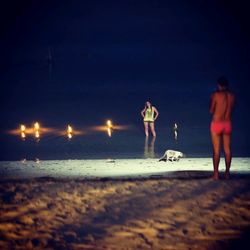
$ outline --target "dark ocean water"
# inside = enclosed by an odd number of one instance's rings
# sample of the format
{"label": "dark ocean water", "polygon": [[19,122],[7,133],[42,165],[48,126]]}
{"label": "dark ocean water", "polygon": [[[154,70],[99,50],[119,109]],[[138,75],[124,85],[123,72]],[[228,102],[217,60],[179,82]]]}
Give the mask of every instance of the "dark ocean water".
{"label": "dark ocean water", "polygon": [[[18,160],[22,159],[33,160],[37,158],[43,160],[50,159],[54,160],[67,159],[133,158],[159,157],[168,149],[182,151],[188,157],[210,157],[212,153],[211,141],[209,132],[210,116],[208,110],[210,90],[204,90],[187,87],[180,89],[172,90],[165,86],[160,86],[156,89],[145,84],[138,85],[131,83],[124,86],[124,92],[114,88],[114,84],[110,85],[106,84],[99,88],[93,88],[83,85],[78,91],[75,85],[71,85],[65,89],[49,85],[48,81],[44,81],[45,85],[34,86],[29,89],[20,86],[16,89],[10,89],[6,94],[2,93],[1,117],[3,118],[0,127],[1,138],[0,149],[0,160]],[[248,108],[243,101],[244,93],[237,93],[238,100],[233,116],[232,150],[234,156],[243,157],[250,157]],[[145,141],[143,122],[140,113],[147,99],[151,100],[161,114],[155,124],[157,137],[153,142],[151,136]],[[33,134],[27,135],[25,141],[20,138],[20,134],[10,136],[9,131],[20,128],[20,124],[24,124],[28,127],[32,127],[37,120],[43,128],[59,129],[63,134],[51,133],[41,134],[40,140],[36,141]],[[106,131],[94,131],[94,126],[102,126],[106,124],[107,119],[111,119],[114,125],[125,126],[124,130],[114,130],[110,138]],[[72,140],[68,140],[65,131],[68,124],[83,134],[73,136]],[[174,140],[173,126],[176,121],[178,125],[178,139]],[[26,77],[30,87],[33,80]],[[59,86],[60,78],[53,82]],[[18,77],[13,77],[12,81],[18,81]]]}
{"label": "dark ocean water", "polygon": [[[152,84],[127,83],[121,92],[121,84],[115,88],[114,83],[97,86],[72,84],[68,86],[65,79],[57,78],[52,81],[44,80],[32,86],[35,77],[38,81],[37,71],[32,72],[31,79],[26,75],[21,77],[9,74],[9,86],[5,93],[1,92],[2,100],[1,113],[2,121],[0,127],[1,136],[0,151],[0,160],[18,160],[22,159],[33,160],[37,158],[43,160],[50,159],[54,160],[69,159],[132,158],[160,157],[168,149],[182,151],[188,157],[208,157],[212,156],[212,150],[209,131],[210,115],[208,111],[210,88],[193,88],[191,83],[180,88],[170,88],[171,84],[159,86],[155,89]],[[232,148],[234,156],[243,157],[250,157],[249,136],[248,132],[249,124],[248,110],[246,102],[242,102],[245,93],[237,93],[238,100],[233,117],[233,123]],[[20,124],[24,124],[28,127],[32,127],[37,120],[42,127],[60,130],[65,134],[66,125],[70,124],[75,129],[84,133],[80,135],[76,135],[70,140],[64,135],[53,133],[42,134],[39,141],[35,140],[34,135],[27,135],[24,141],[20,138],[20,134],[10,136],[9,131],[20,127]],[[140,112],[148,98],[152,101],[160,113],[159,117],[155,124],[158,138],[153,142],[151,136],[145,141],[143,124]],[[107,119],[111,119],[114,125],[125,126],[125,130],[114,130],[110,138],[106,131],[93,131],[94,126],[104,126]],[[173,126],[176,121],[178,125],[178,139],[174,140]],[[23,81],[27,79],[27,86],[17,84],[15,90],[10,86],[15,82]],[[60,88],[61,83],[65,88]]]}
{"label": "dark ocean water", "polygon": [[[20,159],[34,160],[37,158],[41,160],[83,159],[134,158],[157,158],[161,156],[167,148],[182,151],[188,157],[210,157],[212,153],[209,131],[207,126],[201,127],[180,127],[178,131],[178,139],[175,141],[172,127],[158,127],[156,123],[157,132],[157,136],[155,140],[150,136],[147,141],[143,133],[143,127],[141,123],[136,126],[131,126],[125,130],[114,130],[110,138],[106,131],[86,132],[82,135],[73,135],[73,138],[68,139],[66,135],[45,134],[41,136],[39,141],[35,139],[33,135],[27,135],[26,139],[22,140],[19,136],[9,135],[5,134],[2,138],[1,147],[0,145],[1,155],[0,160],[22,160]],[[249,149],[244,134],[240,130],[233,132],[232,141],[232,145],[233,155],[239,157],[245,157],[249,156]],[[87,128],[82,128],[83,131],[87,131]]]}

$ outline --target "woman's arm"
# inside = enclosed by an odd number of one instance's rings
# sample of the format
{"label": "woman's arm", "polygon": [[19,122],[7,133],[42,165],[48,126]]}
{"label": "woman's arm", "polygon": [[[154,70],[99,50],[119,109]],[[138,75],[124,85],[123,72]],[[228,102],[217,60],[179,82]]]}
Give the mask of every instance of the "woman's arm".
{"label": "woman's arm", "polygon": [[215,100],[215,93],[211,95],[209,109],[209,111],[212,115],[214,112],[216,103]]}
{"label": "woman's arm", "polygon": [[141,115],[144,119],[146,109],[145,107],[141,112]]}
{"label": "woman's arm", "polygon": [[156,120],[158,118],[159,114],[158,110],[154,107],[152,108],[154,108],[155,116],[154,120]]}

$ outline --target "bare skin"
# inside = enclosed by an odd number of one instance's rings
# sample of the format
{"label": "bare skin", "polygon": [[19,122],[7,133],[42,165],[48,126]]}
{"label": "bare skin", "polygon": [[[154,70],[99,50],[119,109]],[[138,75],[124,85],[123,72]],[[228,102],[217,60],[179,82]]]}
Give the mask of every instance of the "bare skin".
{"label": "bare skin", "polygon": [[[153,112],[154,110],[155,118],[154,116],[154,121],[151,122],[144,121],[144,124],[145,134],[147,138],[149,135],[149,126],[153,137],[156,137],[155,127],[154,126],[154,122],[157,118],[158,118],[159,114],[158,110],[153,106],[152,105]],[[144,118],[146,110],[151,107],[151,103],[150,102],[146,102],[146,106],[145,107],[141,112],[141,116]]]}
{"label": "bare skin", "polygon": [[[212,115],[212,121],[231,121],[231,116],[235,101],[235,95],[230,92],[223,87],[218,84],[218,91],[214,93],[211,97],[210,108],[210,112]],[[213,146],[213,162],[214,172],[211,178],[216,180],[219,179],[219,172],[218,170],[219,166],[220,158],[221,138],[223,142],[223,146],[225,157],[225,163],[226,167],[225,174],[225,178],[227,179],[229,178],[231,162],[232,157],[231,150],[231,134],[224,133],[218,134],[214,132],[211,132],[211,138]]]}

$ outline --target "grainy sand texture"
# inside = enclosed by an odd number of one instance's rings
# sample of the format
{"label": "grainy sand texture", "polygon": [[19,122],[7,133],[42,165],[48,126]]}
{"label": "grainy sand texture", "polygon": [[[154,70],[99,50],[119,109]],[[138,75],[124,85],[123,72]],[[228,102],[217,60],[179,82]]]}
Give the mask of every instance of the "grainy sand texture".
{"label": "grainy sand texture", "polygon": [[215,181],[207,179],[207,174],[196,172],[184,171],[173,177],[165,178],[119,179],[81,180],[71,179],[41,178],[10,180],[5,179],[0,182],[0,249],[61,249],[155,249],[188,250],[237,249],[249,249],[250,207],[250,176],[246,174],[241,175],[233,174],[230,180],[223,180]]}

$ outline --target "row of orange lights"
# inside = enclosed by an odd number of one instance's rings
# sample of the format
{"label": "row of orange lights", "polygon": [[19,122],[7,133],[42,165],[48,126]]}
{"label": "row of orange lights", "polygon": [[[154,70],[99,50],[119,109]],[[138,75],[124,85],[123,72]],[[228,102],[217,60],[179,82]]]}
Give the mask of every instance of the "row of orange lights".
{"label": "row of orange lights", "polygon": [[[73,130],[73,127],[70,125],[67,126],[66,131],[62,132],[60,132],[54,129],[48,128],[41,128],[39,123],[37,122],[35,122],[33,126],[33,128],[28,128],[23,124],[20,125],[20,129],[17,129],[9,131],[10,134],[14,134],[15,135],[20,134],[21,138],[24,139],[26,138],[26,134],[34,134],[34,137],[39,140],[41,133],[48,132],[56,132],[60,134],[61,135],[65,135],[65,133],[70,140],[73,136],[73,134],[77,135],[78,134],[82,134],[82,132],[81,131]],[[106,126],[103,126],[95,127],[95,130],[103,131],[107,131],[109,137],[111,137],[112,133],[112,131],[114,128],[113,124],[112,124],[111,120],[109,120],[106,122]],[[122,127],[121,126],[117,126],[118,129]]]}
{"label": "row of orange lights", "polygon": [[[35,138],[40,138],[40,126],[38,122],[37,121],[34,125],[34,130]],[[26,126],[22,124],[20,127],[21,137],[21,138],[25,139],[26,137],[26,133],[29,133],[30,130],[31,129],[28,129],[29,131],[27,131]]]}

